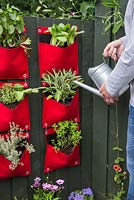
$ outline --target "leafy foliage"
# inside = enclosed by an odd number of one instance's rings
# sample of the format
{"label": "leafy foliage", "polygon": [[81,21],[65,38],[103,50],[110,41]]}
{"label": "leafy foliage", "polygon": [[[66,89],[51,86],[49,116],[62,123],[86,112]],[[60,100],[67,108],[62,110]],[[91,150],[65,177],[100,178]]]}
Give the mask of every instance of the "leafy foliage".
{"label": "leafy foliage", "polygon": [[15,83],[17,84],[9,83],[5,83],[5,85],[4,83],[0,89],[0,102],[4,103],[5,104],[9,104],[17,102],[19,102],[25,98],[23,97],[27,94],[34,93],[38,93],[38,90],[37,89],[33,89],[31,88],[25,89],[23,85],[19,84]]}
{"label": "leafy foliage", "polygon": [[123,27],[124,24],[123,19],[122,12],[121,14],[120,7],[120,0],[102,0],[102,3],[104,6],[109,8],[113,10],[107,13],[106,14],[104,17],[102,23],[103,21],[104,27],[104,32],[106,32],[110,30],[111,29],[112,29],[112,33],[114,34],[119,31],[120,28]]}
{"label": "leafy foliage", "polygon": [[50,44],[54,46],[57,46],[62,47],[66,45],[67,43],[67,47],[68,46],[74,43],[75,39],[77,35],[82,33],[85,31],[82,31],[78,32],[77,30],[77,26],[73,25],[72,27],[70,24],[63,25],[65,24],[61,23],[59,24],[53,24],[53,26],[52,27],[48,27],[48,33],[49,31],[51,35],[51,39]]}
{"label": "leafy foliage", "polygon": [[13,5],[18,8],[26,15],[34,14],[37,6],[38,4],[38,2],[33,0],[29,0],[25,1],[25,4],[24,1],[20,0],[1,0],[0,3],[1,7],[4,9],[6,8],[7,4]]}
{"label": "leafy foliage", "polygon": [[65,18],[68,19],[72,18],[81,19],[92,19],[94,18],[95,10],[96,0],[85,1],[81,0],[69,0],[71,1],[65,0],[64,1],[58,0],[54,0],[56,1],[50,0],[39,0],[39,4],[37,7],[36,12],[37,12],[39,16],[48,17],[61,18],[61,19]]}
{"label": "leafy foliage", "polygon": [[48,72],[48,73],[43,74],[42,79],[43,77],[43,82],[48,86],[46,87],[41,87],[42,90],[43,88],[43,93],[50,94],[47,97],[47,99],[53,98],[54,99],[59,102],[59,101],[65,103],[66,100],[70,100],[76,93],[76,88],[78,87],[73,81],[75,80],[82,81],[82,80],[81,76],[76,75],[76,73],[71,70],[64,70],[66,69],[55,71],[57,70],[53,69],[53,73]]}
{"label": "leafy foliage", "polygon": [[81,132],[81,130],[79,130],[79,127],[77,122],[73,122],[72,120],[67,120],[69,121],[62,121],[56,124],[56,123],[51,126],[54,128],[54,132],[56,133],[56,139],[52,139],[51,141],[53,146],[54,146],[55,150],[58,151],[60,150],[63,151],[68,147],[74,147],[79,144],[81,139],[82,139]]}
{"label": "leafy foliage", "polygon": [[24,22],[23,17],[21,11],[17,8],[13,6],[10,7],[8,3],[5,9],[0,9],[0,41],[0,45],[4,47],[16,47],[22,44],[24,45],[28,45],[32,42],[31,41],[29,38],[27,39],[25,34],[24,33]]}

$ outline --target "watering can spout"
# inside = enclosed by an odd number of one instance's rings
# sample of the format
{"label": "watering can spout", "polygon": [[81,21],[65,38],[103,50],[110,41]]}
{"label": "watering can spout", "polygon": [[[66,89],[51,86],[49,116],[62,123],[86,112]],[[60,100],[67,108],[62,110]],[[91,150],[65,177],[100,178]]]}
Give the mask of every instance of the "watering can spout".
{"label": "watering can spout", "polygon": [[[98,89],[92,87],[77,81],[74,81],[76,84],[85,89],[100,97],[103,97],[99,90],[98,90],[102,84],[103,83],[107,80],[108,76],[111,74],[112,70],[104,61],[103,63],[95,67],[91,68],[88,69],[88,74],[89,76],[93,81],[97,87]],[[121,95],[128,89],[129,85],[128,85],[121,89],[120,93],[119,91],[119,96]]]}

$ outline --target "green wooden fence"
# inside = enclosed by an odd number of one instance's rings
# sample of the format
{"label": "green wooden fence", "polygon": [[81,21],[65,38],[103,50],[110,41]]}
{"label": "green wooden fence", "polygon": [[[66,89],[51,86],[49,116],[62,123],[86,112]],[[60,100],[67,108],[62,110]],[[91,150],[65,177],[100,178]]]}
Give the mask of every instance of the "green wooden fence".
{"label": "green wooden fence", "polygon": [[[88,186],[92,187],[95,194],[95,200],[104,200],[106,192],[107,193],[115,192],[117,188],[113,181],[113,166],[112,166],[115,155],[111,148],[116,145],[116,106],[109,107],[104,103],[102,99],[85,90],[80,88],[79,92],[80,96],[80,113],[82,134],[83,138],[81,144],[81,165],[76,167],[71,167],[54,171],[54,172],[49,173],[49,178],[54,181],[58,178],[65,179],[65,187],[62,200],[67,200],[67,197],[70,192],[76,189],[80,189]],[[42,94],[35,95],[31,95],[29,95],[31,122],[31,142],[37,151],[31,155],[32,174],[28,177],[16,177],[8,180],[0,181],[0,200],[13,200],[13,196],[16,196],[20,200],[27,198],[28,200],[32,200],[32,194],[30,186],[33,182],[33,180],[37,175],[44,179],[46,176],[43,172],[44,159],[45,153],[45,147],[46,145],[42,127]],[[106,35],[102,35],[102,23],[100,19],[93,21],[88,21],[70,20],[69,23],[77,25],[80,31],[84,29],[85,33],[80,35],[78,39],[79,45],[79,72],[82,76],[88,85],[92,85],[92,82],[88,76],[87,72],[89,67],[92,67],[102,62],[102,51],[108,41],[112,38],[110,33]],[[29,60],[29,67],[30,77],[28,80],[30,87],[36,87],[41,85],[39,76],[38,57],[38,36],[36,31],[38,26],[51,26],[52,24],[61,22],[66,23],[69,21],[55,19],[47,19],[32,17],[26,17],[25,20],[28,30],[28,34],[32,41],[32,51]],[[118,105],[119,145],[125,149],[126,137],[128,106],[128,92],[120,98]],[[96,9],[97,15],[102,15],[105,11],[99,2]],[[127,2],[122,0],[122,6],[123,12]],[[124,32],[119,32],[121,36]]]}

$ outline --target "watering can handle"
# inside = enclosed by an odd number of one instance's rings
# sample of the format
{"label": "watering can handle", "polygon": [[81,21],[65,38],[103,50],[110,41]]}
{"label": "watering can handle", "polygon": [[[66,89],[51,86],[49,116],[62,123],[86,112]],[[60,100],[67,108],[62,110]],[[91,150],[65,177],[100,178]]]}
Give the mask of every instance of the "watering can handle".
{"label": "watering can handle", "polygon": [[103,62],[107,64],[106,59],[107,58],[103,56]]}

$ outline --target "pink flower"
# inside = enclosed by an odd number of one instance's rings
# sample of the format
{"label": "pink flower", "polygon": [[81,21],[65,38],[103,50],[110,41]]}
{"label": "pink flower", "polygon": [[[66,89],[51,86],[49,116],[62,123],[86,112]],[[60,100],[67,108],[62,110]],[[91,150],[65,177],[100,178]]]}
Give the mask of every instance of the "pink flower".
{"label": "pink flower", "polygon": [[64,180],[60,179],[59,179],[55,182],[59,185],[60,185],[64,184]]}

